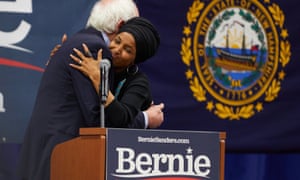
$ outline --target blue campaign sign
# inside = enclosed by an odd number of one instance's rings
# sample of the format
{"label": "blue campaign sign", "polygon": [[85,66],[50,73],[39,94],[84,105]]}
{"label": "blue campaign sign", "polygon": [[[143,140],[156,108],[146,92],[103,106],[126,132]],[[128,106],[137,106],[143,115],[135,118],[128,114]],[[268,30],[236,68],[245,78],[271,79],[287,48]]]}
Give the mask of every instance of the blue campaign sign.
{"label": "blue campaign sign", "polygon": [[220,133],[216,132],[177,131],[163,130],[165,131],[153,130],[136,130],[114,129],[107,129],[107,167],[107,179],[142,179],[146,178],[155,179],[194,179],[220,179],[220,160],[221,156],[220,145]]}

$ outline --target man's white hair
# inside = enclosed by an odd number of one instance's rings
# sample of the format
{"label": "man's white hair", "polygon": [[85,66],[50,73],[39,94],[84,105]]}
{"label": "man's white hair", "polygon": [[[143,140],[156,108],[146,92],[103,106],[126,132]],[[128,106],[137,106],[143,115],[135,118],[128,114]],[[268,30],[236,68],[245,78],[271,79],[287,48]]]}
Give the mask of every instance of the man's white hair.
{"label": "man's white hair", "polygon": [[133,17],[135,17],[139,15],[138,13],[138,9],[136,5],[133,1],[134,0],[101,0],[97,2],[96,2],[94,6],[88,19],[87,26],[86,24],[87,27],[91,26],[99,31],[103,31],[106,33],[115,33],[117,30],[117,24],[121,21],[126,21]]}

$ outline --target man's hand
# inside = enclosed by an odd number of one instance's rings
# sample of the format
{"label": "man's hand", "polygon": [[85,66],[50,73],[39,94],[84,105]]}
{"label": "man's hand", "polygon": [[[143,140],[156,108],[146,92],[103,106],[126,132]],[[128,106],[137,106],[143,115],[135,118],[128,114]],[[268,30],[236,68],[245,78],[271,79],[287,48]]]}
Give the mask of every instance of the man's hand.
{"label": "man's hand", "polygon": [[162,110],[164,109],[164,105],[165,104],[161,103],[157,105],[154,105],[154,104],[149,107],[145,112],[147,113],[148,117],[148,127],[151,128],[157,128],[161,125],[164,120],[164,114]]}

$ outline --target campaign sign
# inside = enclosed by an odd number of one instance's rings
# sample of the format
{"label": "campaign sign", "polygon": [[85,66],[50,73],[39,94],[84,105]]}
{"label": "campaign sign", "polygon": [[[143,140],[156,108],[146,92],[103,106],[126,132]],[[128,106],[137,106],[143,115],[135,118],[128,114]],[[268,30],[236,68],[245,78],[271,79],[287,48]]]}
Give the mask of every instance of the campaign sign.
{"label": "campaign sign", "polygon": [[154,180],[180,179],[189,180],[204,180],[208,179],[213,180],[220,180],[220,137],[218,132],[210,132],[163,130],[148,130],[126,129],[108,129],[107,134],[107,144],[106,175],[108,180],[141,179]]}

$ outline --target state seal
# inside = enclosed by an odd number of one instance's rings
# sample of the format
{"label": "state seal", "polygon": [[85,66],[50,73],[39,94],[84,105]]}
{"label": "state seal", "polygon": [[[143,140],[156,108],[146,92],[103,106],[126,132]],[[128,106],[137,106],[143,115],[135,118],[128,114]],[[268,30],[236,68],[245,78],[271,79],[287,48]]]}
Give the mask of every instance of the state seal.
{"label": "state seal", "polygon": [[285,74],[284,68],[289,63],[291,54],[288,38],[288,31],[284,25],[285,16],[279,5],[266,0],[262,2],[255,0],[213,0],[206,3],[199,0],[195,0],[189,8],[187,15],[187,24],[183,29],[183,35],[180,54],[182,61],[187,67],[185,75],[194,98],[198,101],[205,104],[206,109],[222,119],[234,120],[247,119],[262,111],[265,103],[270,103],[278,97]]}

